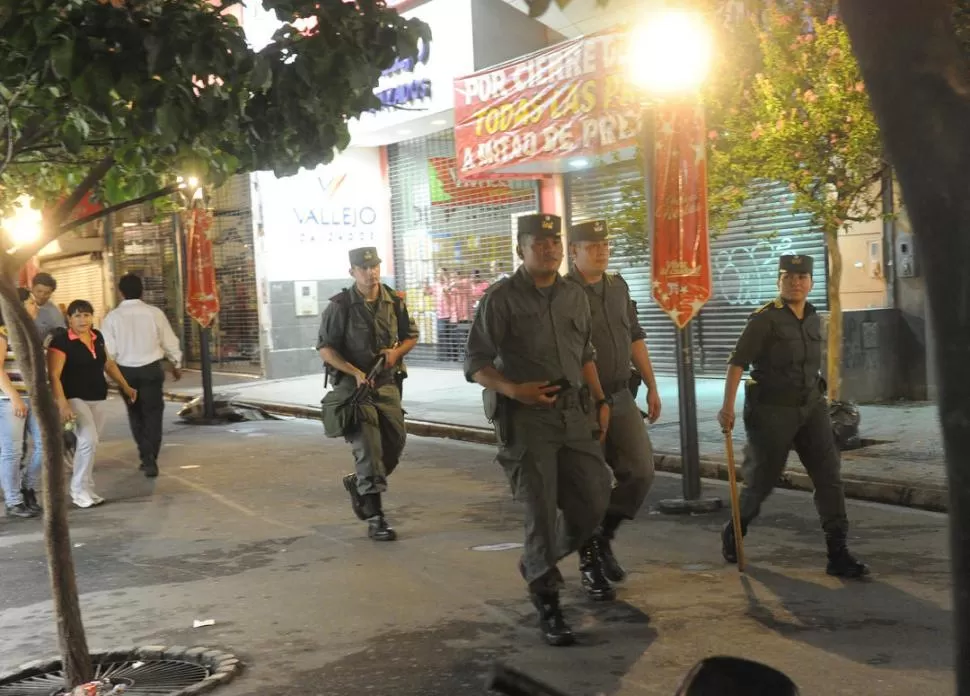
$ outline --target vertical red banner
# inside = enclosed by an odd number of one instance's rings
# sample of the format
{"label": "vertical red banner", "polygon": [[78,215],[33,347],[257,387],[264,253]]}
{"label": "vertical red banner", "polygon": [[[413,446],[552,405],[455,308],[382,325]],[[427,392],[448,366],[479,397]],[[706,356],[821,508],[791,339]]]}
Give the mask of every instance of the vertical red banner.
{"label": "vertical red banner", "polygon": [[185,217],[187,230],[186,247],[186,312],[203,328],[207,328],[218,314],[220,308],[220,304],[216,282],[214,254],[212,240],[209,233],[212,227],[212,214],[203,209],[193,208]]}
{"label": "vertical red banner", "polygon": [[655,174],[653,203],[654,229],[651,247],[652,296],[680,329],[698,314],[711,295],[711,277],[708,223],[706,149],[704,114],[701,105],[682,105],[661,106],[656,113]]}

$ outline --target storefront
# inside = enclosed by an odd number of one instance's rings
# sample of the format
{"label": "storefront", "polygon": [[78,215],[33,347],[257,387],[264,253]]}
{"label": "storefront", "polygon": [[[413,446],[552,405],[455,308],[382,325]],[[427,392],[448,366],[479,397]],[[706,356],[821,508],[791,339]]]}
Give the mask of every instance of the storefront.
{"label": "storefront", "polygon": [[[212,233],[217,285],[221,302],[220,312],[212,327],[211,355],[214,370],[257,375],[262,374],[251,202],[248,176],[236,176],[211,194],[210,205],[213,211]],[[182,342],[186,366],[198,368],[200,358],[199,329],[184,313],[184,260],[178,216],[168,216],[156,221],[149,209],[134,207],[113,216],[111,237],[112,273],[115,280],[128,273],[134,273],[142,278],[145,290],[143,299],[163,310]]]}
{"label": "storefront", "polygon": [[[385,282],[405,294],[409,309],[420,330],[420,345],[412,354],[412,361],[444,361],[456,366],[475,301],[488,282],[512,269],[514,216],[539,209],[535,181],[466,183],[458,179],[453,132],[453,80],[462,73],[548,44],[549,31],[500,0],[434,0],[422,3],[406,3],[405,17],[417,17],[430,24],[433,40],[419,47],[417,59],[400,61],[385,72],[375,90],[382,107],[350,122],[351,146],[328,165],[281,180],[265,172],[252,176],[257,230],[257,270],[266,376],[273,378],[320,373],[320,361],[315,348],[320,317],[329,297],[350,284],[347,251],[358,246],[377,246]],[[267,40],[275,21],[258,14],[247,18],[247,30],[258,40]],[[448,288],[436,287],[439,269],[448,269]]]}
{"label": "storefront", "polygon": [[[568,224],[599,218],[623,219],[622,210],[634,200],[642,201],[643,181],[637,164],[640,105],[621,80],[625,35],[617,31],[606,31],[550,47],[456,80],[456,138],[460,177],[466,182],[507,182],[529,177],[551,178],[561,190],[560,206],[544,206],[543,211],[561,214]],[[782,253],[812,254],[820,260],[827,259],[822,232],[813,227],[807,215],[792,214],[792,197],[784,187],[767,184],[753,191],[748,203],[721,234],[711,234],[712,297],[692,323],[695,367],[699,374],[720,375],[749,314],[777,294],[777,257]],[[655,367],[664,372],[675,371],[675,325],[652,298],[649,244],[639,230],[627,237],[621,225],[614,223],[612,270],[621,272],[631,288],[641,322],[648,332],[648,343]],[[827,307],[825,276],[819,273],[810,300],[821,309]]]}

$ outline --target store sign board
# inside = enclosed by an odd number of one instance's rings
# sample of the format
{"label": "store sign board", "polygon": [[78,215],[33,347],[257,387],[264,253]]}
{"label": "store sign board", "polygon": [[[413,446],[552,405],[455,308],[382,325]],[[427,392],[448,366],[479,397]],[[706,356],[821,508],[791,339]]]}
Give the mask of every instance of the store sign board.
{"label": "store sign board", "polygon": [[460,180],[457,171],[457,163],[454,157],[431,157],[428,161],[428,171],[432,205],[441,206],[455,206],[500,203],[522,195],[522,190],[510,187],[507,183],[490,181],[470,182]]}
{"label": "store sign board", "polygon": [[279,180],[268,171],[257,174],[258,194],[262,210],[263,230],[261,251],[263,274],[268,281],[301,280],[322,280],[348,277],[348,251],[363,246],[375,246],[384,262],[383,274],[391,274],[393,260],[390,239],[390,219],[388,190],[383,181],[379,149],[373,148],[351,148],[338,156],[331,164]]}
{"label": "store sign board", "polygon": [[375,110],[395,109],[406,106],[415,107],[432,98],[432,80],[422,74],[429,62],[431,53],[431,42],[421,39],[419,43],[418,55],[416,59],[398,59],[392,67],[382,72],[381,82],[375,92],[381,102],[381,109]]}
{"label": "store sign board", "polygon": [[636,94],[624,74],[627,35],[624,31],[611,30],[561,43],[499,66],[456,79],[454,83],[456,147],[460,177],[465,180],[503,176],[502,170],[516,165],[549,162],[565,158],[595,156],[636,145],[640,121],[640,105]]}

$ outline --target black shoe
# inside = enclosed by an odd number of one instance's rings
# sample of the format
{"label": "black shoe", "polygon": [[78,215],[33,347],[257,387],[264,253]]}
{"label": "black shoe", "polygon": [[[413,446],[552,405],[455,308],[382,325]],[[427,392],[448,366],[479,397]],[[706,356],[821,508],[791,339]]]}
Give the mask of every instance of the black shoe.
{"label": "black shoe", "polygon": [[612,550],[610,540],[602,537],[599,542],[599,553],[602,569],[605,576],[609,581],[617,583],[624,581],[627,575],[625,570],[616,558]]}
{"label": "black shoe", "polygon": [[154,478],[159,475],[159,471],[156,462],[149,462],[142,464],[141,469],[147,478]]}
{"label": "black shoe", "polygon": [[360,495],[357,490],[357,479],[356,474],[352,474],[345,475],[342,480],[344,487],[350,496],[353,513],[362,521],[367,519],[362,508],[362,500]]}
{"label": "black shoe", "polygon": [[34,489],[22,489],[22,495],[27,509],[41,515],[43,511],[42,507],[39,503]]}
{"label": "black shoe", "polygon": [[852,579],[862,578],[871,574],[868,566],[854,557],[848,550],[843,539],[828,542],[828,560],[826,570],[828,575]]}
{"label": "black shoe", "polygon": [[25,503],[21,503],[16,505],[6,507],[6,512],[7,516],[22,518],[32,518],[37,517],[38,513],[29,509]]}
{"label": "black shoe", "polygon": [[616,598],[615,591],[610,582],[604,574],[600,556],[600,539],[595,536],[579,550],[580,562],[581,585],[587,596],[594,601],[610,601]]}
{"label": "black shoe", "polygon": [[546,593],[542,594],[530,593],[530,597],[539,614],[539,627],[543,638],[548,645],[555,646],[568,646],[575,642],[574,634],[564,618],[560,606],[558,593]]}
{"label": "black shoe", "polygon": [[736,536],[734,530],[733,521],[729,521],[722,530],[721,536],[722,544],[722,557],[729,563],[735,564],[738,560],[736,546]]}
{"label": "black shoe", "polygon": [[377,517],[368,520],[368,536],[375,541],[392,541],[396,540],[396,532],[388,524],[384,516],[382,514]]}

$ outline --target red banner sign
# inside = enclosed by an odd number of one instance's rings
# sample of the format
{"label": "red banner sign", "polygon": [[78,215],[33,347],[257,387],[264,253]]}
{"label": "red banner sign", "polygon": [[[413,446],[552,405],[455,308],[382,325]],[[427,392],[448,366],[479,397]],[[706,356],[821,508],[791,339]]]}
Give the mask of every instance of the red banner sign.
{"label": "red banner sign", "polygon": [[475,179],[518,176],[531,178],[563,170],[556,160],[597,155],[635,145],[639,126],[640,105],[625,74],[626,32],[608,31],[561,43],[517,60],[455,80],[455,137],[460,179]]}
{"label": "red banner sign", "polygon": [[656,133],[654,204],[654,229],[651,247],[653,297],[680,329],[698,314],[711,295],[711,277],[708,223],[706,149],[703,109],[699,106],[673,106],[657,109]]}
{"label": "red banner sign", "polygon": [[214,254],[212,240],[209,234],[213,222],[211,213],[203,209],[194,208],[185,215],[187,232],[186,247],[187,285],[186,296],[186,308],[188,315],[198,322],[202,328],[207,328],[218,314],[221,307],[216,283]]}

